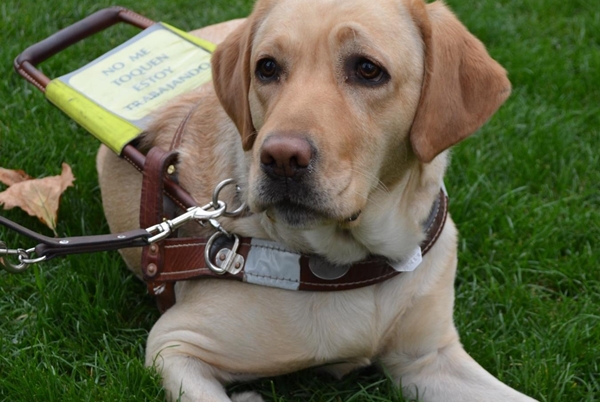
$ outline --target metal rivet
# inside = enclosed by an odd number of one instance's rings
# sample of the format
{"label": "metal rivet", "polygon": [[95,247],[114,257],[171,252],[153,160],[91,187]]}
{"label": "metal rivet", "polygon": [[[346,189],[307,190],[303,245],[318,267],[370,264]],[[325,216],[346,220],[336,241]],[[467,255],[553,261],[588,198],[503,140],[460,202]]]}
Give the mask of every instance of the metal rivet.
{"label": "metal rivet", "polygon": [[60,240],[59,243],[62,244],[69,244],[69,241],[67,240]]}
{"label": "metal rivet", "polygon": [[148,264],[148,265],[146,270],[147,274],[152,276],[156,274],[157,270],[157,268],[156,264],[152,263]]}
{"label": "metal rivet", "polygon": [[167,173],[170,175],[173,175],[171,174],[175,173],[176,169],[174,165],[169,165],[167,169]]}
{"label": "metal rivet", "polygon": [[219,254],[219,258],[222,262],[223,261],[226,259],[226,255],[224,253],[220,253],[222,254]]}
{"label": "metal rivet", "polygon": [[237,269],[240,268],[241,264],[239,262],[235,264],[235,268]]}
{"label": "metal rivet", "polygon": [[311,256],[309,259],[308,264],[310,271],[316,276],[321,279],[328,280],[334,280],[343,277],[350,269],[351,265],[338,265],[332,264],[326,260],[322,257],[316,256]]}
{"label": "metal rivet", "polygon": [[153,244],[150,247],[150,252],[152,253],[156,253],[157,251],[157,245]]}

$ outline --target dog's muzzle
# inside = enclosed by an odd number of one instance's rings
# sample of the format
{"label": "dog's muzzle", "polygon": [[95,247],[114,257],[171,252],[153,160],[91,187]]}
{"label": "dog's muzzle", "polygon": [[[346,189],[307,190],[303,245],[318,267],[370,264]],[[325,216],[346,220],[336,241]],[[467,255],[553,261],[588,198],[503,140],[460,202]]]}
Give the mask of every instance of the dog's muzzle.
{"label": "dog's muzzle", "polygon": [[271,219],[282,221],[294,227],[305,226],[328,217],[324,210],[325,198],[318,189],[314,176],[315,166],[317,162],[317,149],[305,135],[284,133],[270,135],[264,142],[260,151],[260,167],[263,174],[258,184],[258,204],[266,210]]}

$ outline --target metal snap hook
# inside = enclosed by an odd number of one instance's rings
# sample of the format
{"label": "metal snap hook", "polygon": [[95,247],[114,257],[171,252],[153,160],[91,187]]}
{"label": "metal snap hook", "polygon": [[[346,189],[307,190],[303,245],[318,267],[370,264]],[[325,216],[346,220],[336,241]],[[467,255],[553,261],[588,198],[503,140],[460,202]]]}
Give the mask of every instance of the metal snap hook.
{"label": "metal snap hook", "polygon": [[28,269],[29,263],[26,262],[29,257],[29,255],[26,250],[22,249],[9,249],[4,242],[0,242],[0,255],[13,256],[17,256],[19,263],[15,264],[11,262],[7,259],[0,257],[0,263],[4,268],[8,272],[13,274],[23,272]]}

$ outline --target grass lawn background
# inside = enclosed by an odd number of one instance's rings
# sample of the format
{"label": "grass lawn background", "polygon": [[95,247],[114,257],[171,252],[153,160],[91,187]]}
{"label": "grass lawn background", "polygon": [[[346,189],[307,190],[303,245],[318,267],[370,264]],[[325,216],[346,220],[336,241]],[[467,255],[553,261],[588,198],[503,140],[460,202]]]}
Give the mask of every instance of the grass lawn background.
{"label": "grass lawn background", "polygon": [[[599,401],[600,397],[600,9],[597,1],[569,0],[447,0],[460,18],[508,71],[514,90],[508,102],[478,134],[455,147],[446,182],[451,198],[450,211],[461,232],[455,319],[467,352],[501,381],[542,401]],[[147,332],[159,315],[143,285],[128,273],[116,252],[74,256],[39,265],[19,276],[0,271],[0,401],[159,401],[165,399],[157,376],[143,367],[143,353]],[[60,174],[61,161],[70,164],[78,181],[63,195],[57,232],[62,236],[100,234],[109,231],[103,217],[94,163],[98,142],[49,103],[11,69],[14,57],[28,46],[102,8],[115,4],[104,0],[25,1],[5,0],[0,6],[0,167],[22,169],[37,177]],[[306,372],[234,387],[260,390],[268,401],[398,401],[403,400],[384,374],[356,373],[339,382]],[[189,30],[221,21],[248,15],[251,1],[125,0],[118,3],[144,15]],[[80,44],[43,64],[43,71],[51,77],[71,71],[131,37],[136,29],[120,27]],[[1,214],[45,235],[52,233],[24,212],[13,210]],[[0,238],[12,246],[33,247],[32,242],[0,229]]]}

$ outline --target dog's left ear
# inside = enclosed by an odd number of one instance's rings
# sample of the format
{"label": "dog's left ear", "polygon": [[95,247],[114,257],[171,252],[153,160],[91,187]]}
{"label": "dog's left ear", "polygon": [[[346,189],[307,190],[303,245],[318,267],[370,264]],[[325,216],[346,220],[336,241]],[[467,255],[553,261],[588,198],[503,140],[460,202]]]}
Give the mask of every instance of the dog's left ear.
{"label": "dog's left ear", "polygon": [[497,62],[490,57],[482,43],[470,33],[444,4],[438,1],[424,6],[422,0],[412,0],[411,7],[413,17],[421,31],[425,47],[425,71],[421,97],[411,130],[410,139],[414,152],[420,161],[429,162],[441,152],[472,134],[484,124],[509,96],[511,88],[506,72]]}

